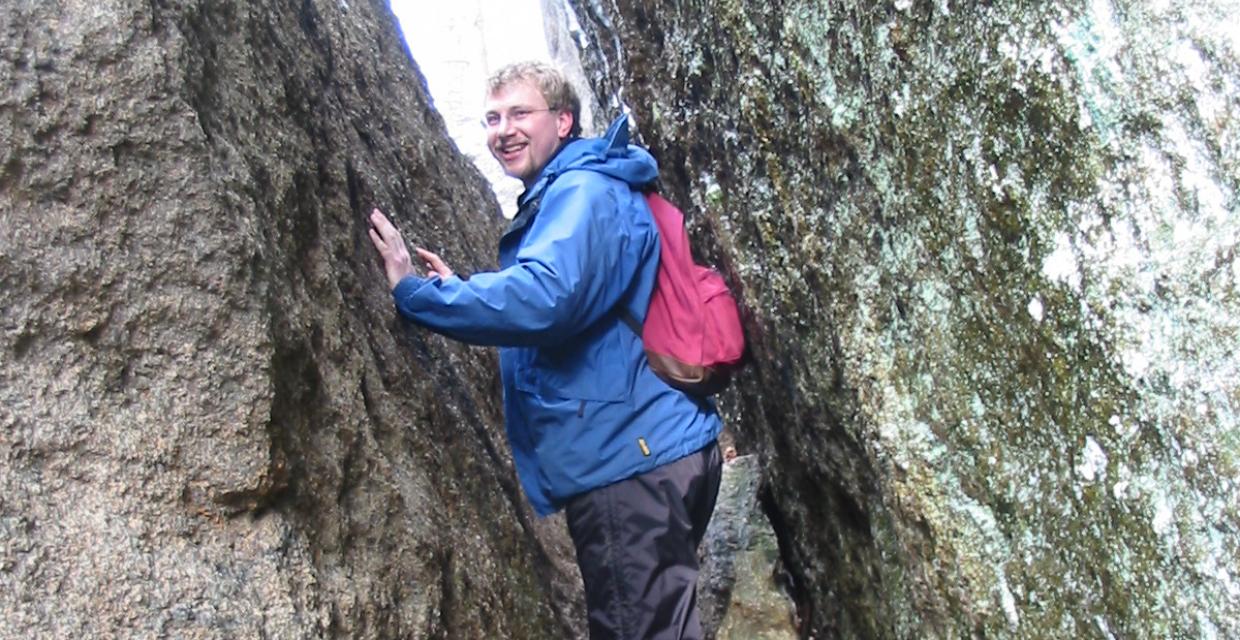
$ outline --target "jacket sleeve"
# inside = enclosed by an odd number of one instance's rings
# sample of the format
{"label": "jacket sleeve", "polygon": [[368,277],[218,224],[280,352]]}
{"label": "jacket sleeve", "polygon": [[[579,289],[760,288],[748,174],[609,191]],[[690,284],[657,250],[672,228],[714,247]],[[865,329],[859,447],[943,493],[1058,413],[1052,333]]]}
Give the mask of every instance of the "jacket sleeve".
{"label": "jacket sleeve", "polygon": [[503,346],[539,346],[557,344],[585,329],[617,305],[645,260],[653,256],[652,226],[629,209],[637,198],[626,186],[609,184],[610,179],[588,171],[572,171],[560,177],[548,190],[513,265],[503,270],[473,275],[469,280],[407,277],[392,291],[399,312],[409,320],[455,339],[472,344]]}

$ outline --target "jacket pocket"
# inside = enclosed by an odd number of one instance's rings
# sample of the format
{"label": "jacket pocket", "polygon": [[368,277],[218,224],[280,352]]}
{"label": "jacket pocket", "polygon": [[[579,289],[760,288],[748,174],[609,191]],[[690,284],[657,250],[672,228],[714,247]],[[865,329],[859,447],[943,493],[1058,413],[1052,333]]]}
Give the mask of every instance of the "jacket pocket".
{"label": "jacket pocket", "polygon": [[[562,397],[569,394],[546,395],[527,385],[517,385],[518,401],[524,404],[522,412],[533,436],[534,455],[538,462],[538,482],[545,493],[557,504],[574,495],[622,479],[633,466],[632,455],[624,456],[622,431],[631,421],[632,409],[626,402]],[[632,448],[636,451],[639,444],[633,439]]]}

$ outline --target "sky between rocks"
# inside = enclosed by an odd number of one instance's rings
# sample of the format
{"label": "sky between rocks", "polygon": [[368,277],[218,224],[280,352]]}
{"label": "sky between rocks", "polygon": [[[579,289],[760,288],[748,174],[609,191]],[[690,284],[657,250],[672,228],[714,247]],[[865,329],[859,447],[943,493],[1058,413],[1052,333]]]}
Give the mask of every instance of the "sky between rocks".
{"label": "sky between rocks", "polygon": [[485,147],[485,136],[480,122],[485,80],[493,71],[510,62],[529,59],[549,60],[539,0],[455,0],[451,2],[436,0],[391,0],[391,8],[398,19],[411,52],[426,79],[433,99],[459,149],[470,157],[492,184],[505,214],[510,217],[515,211],[515,199],[522,189],[520,182],[504,175]]}

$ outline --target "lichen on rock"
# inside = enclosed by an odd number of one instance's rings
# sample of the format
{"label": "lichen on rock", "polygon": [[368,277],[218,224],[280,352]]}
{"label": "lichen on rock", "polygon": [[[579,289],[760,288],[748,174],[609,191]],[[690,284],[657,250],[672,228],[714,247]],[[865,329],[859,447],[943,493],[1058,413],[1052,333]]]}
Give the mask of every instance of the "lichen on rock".
{"label": "lichen on rock", "polygon": [[771,492],[770,506],[811,632],[818,637],[1228,637],[1239,633],[1240,496],[1237,492],[1237,237],[1238,44],[1227,28],[1228,2],[1006,4],[810,2],[650,5],[573,3],[590,42],[620,41],[619,51],[593,48],[597,92],[623,96],[663,168],[664,188],[688,208],[697,250],[727,271],[746,306],[754,363],[723,402],[741,447],[762,456]]}

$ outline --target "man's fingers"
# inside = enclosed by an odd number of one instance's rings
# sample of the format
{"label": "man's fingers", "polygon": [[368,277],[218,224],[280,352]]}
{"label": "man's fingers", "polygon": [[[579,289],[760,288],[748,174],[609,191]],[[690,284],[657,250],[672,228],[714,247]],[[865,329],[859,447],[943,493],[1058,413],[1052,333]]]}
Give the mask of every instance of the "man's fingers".
{"label": "man's fingers", "polygon": [[452,271],[438,255],[424,249],[415,247],[415,251],[419,257],[424,261],[429,268],[428,274],[436,274],[445,279],[453,275]]}
{"label": "man's fingers", "polygon": [[379,209],[374,208],[370,216],[370,221],[372,226],[378,233],[380,237],[386,241],[392,239],[393,236],[399,236],[399,232],[383,213]]}
{"label": "man's fingers", "polygon": [[387,249],[387,244],[378,233],[374,227],[368,229],[368,234],[376,249],[382,252]]}
{"label": "man's fingers", "polygon": [[417,255],[431,267],[436,270],[444,266],[442,259],[437,255],[431,252],[421,248],[414,248]]}
{"label": "man's fingers", "polygon": [[394,289],[403,278],[414,272],[407,246],[399,232],[379,209],[374,208],[368,218],[371,226],[368,230],[368,234],[384,263],[384,269],[388,279],[390,287]]}

